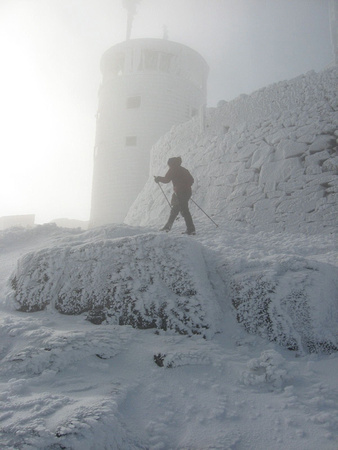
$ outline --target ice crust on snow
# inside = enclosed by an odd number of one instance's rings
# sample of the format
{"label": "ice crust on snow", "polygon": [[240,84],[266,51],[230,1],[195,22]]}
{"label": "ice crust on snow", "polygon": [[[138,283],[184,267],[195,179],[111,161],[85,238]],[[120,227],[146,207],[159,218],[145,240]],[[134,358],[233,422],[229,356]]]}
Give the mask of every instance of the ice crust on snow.
{"label": "ice crust on snow", "polygon": [[[79,324],[69,323],[67,329],[53,330],[50,322],[34,317],[15,321],[7,320],[1,323],[1,343],[9,336],[19,344],[9,348],[1,362],[0,379],[7,379],[8,383],[0,391],[0,443],[5,448],[47,449],[60,448],[88,449],[93,448],[93,444],[88,443],[88,434],[94,433],[94,441],[100,442],[108,448],[118,448],[129,441],[117,414],[117,398],[123,397],[123,390],[112,382],[109,387],[109,398],[102,395],[99,376],[94,380],[87,380],[85,372],[73,371],[73,367],[81,367],[88,364],[87,371],[96,366],[104,371],[104,363],[117,355],[125,349],[132,336],[130,330],[121,328],[118,334],[114,325],[107,328],[97,327],[79,331]],[[41,384],[50,385],[49,389],[33,396],[32,392]],[[111,431],[106,445],[104,435],[108,427]],[[86,396],[87,392],[91,392],[88,403]],[[83,401],[78,399],[84,394]]]}
{"label": "ice crust on snow", "polygon": [[193,189],[193,199],[216,220],[225,220],[229,223],[241,222],[259,230],[302,232],[331,232],[337,228],[337,202],[338,168],[337,164],[338,114],[337,86],[338,68],[334,67],[319,73],[311,72],[291,80],[277,83],[255,92],[249,96],[241,96],[216,108],[208,108],[206,115],[206,126],[202,132],[198,119],[174,127],[152,148],[151,173],[148,181],[127,215],[126,222],[132,225],[161,225],[167,213],[162,194],[153,181],[153,175],[163,174],[166,170],[166,162],[170,156],[181,155],[184,166],[191,171],[196,180]]}
{"label": "ice crust on snow", "polygon": [[86,233],[90,242],[44,249],[27,254],[18,261],[17,269],[10,279],[11,293],[8,297],[17,303],[19,311],[30,312],[42,311],[48,304],[61,313],[70,315],[86,313],[89,321],[100,324],[105,320],[113,324],[128,325],[141,329],[154,328],[166,330],[171,329],[183,334],[205,334],[212,335],[216,330],[217,307],[211,305],[215,297],[208,279],[201,247],[198,243],[181,238],[173,238],[167,235],[149,234],[114,239],[96,240],[90,239],[91,233]]}

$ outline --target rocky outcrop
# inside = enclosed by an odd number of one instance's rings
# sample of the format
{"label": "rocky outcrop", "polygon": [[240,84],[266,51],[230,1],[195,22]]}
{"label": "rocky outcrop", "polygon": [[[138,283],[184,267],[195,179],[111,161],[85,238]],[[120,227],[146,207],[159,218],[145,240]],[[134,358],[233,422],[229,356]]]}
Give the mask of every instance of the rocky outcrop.
{"label": "rocky outcrop", "polygon": [[247,269],[238,273],[228,274],[231,300],[237,319],[249,333],[257,334],[286,348],[307,353],[318,352],[330,352],[338,350],[338,305],[337,301],[338,283],[338,269],[330,264],[321,263],[298,257],[284,257],[276,260],[252,263]]}
{"label": "rocky outcrop", "polygon": [[103,322],[122,325],[129,325],[141,329],[151,328],[176,331],[181,334],[199,334],[207,336],[212,335],[217,329],[218,308],[208,277],[200,244],[183,238],[174,239],[162,234],[144,234],[123,238],[100,240],[95,239],[81,244],[67,245],[44,249],[35,253],[29,253],[19,260],[17,268],[10,280],[11,291],[9,295],[20,311],[31,312],[41,311],[48,307],[53,307],[62,314],[75,315],[85,313],[88,320],[99,325]]}

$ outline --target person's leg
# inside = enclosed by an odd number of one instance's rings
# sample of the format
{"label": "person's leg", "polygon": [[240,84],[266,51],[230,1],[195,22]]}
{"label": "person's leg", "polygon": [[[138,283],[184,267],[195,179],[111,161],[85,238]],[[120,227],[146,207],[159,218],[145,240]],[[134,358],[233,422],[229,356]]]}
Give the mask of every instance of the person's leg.
{"label": "person's leg", "polygon": [[162,231],[170,231],[174,222],[180,211],[180,204],[177,197],[175,193],[172,195],[171,204],[172,208],[171,209],[170,215],[167,222],[161,230]]}
{"label": "person's leg", "polygon": [[195,228],[190,211],[189,210],[189,200],[191,196],[190,194],[179,194],[178,197],[180,207],[180,211],[185,221],[187,229],[186,232],[187,234],[191,234],[195,232]]}

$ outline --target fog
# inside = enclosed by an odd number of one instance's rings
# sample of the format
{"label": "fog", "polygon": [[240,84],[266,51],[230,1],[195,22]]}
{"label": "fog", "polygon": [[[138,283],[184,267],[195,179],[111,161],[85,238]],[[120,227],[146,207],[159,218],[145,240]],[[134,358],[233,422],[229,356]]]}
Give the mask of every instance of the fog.
{"label": "fog", "polygon": [[[98,88],[101,76],[99,67],[100,59],[104,51],[127,38],[127,7],[130,1],[112,0],[0,0],[0,45],[2,60],[0,75],[1,170],[0,183],[0,217],[15,214],[36,214],[36,223],[42,223],[61,217],[83,220],[89,219]],[[208,106],[216,106],[219,100],[230,100],[243,93],[249,94],[255,90],[274,82],[291,78],[311,70],[323,70],[333,59],[330,37],[328,0],[140,0],[136,5],[130,30],[131,38],[162,38],[165,33],[171,40],[187,45],[199,52],[206,60],[210,68],[208,84]]]}

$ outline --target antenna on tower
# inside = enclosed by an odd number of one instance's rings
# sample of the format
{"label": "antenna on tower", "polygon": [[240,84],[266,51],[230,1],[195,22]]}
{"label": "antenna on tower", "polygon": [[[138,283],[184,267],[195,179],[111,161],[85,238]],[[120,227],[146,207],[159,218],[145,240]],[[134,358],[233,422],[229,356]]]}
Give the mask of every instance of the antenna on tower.
{"label": "antenna on tower", "polygon": [[127,10],[127,23],[126,40],[129,40],[131,35],[132,25],[133,20],[136,13],[136,9],[137,5],[140,1],[141,0],[122,0],[123,7]]}

